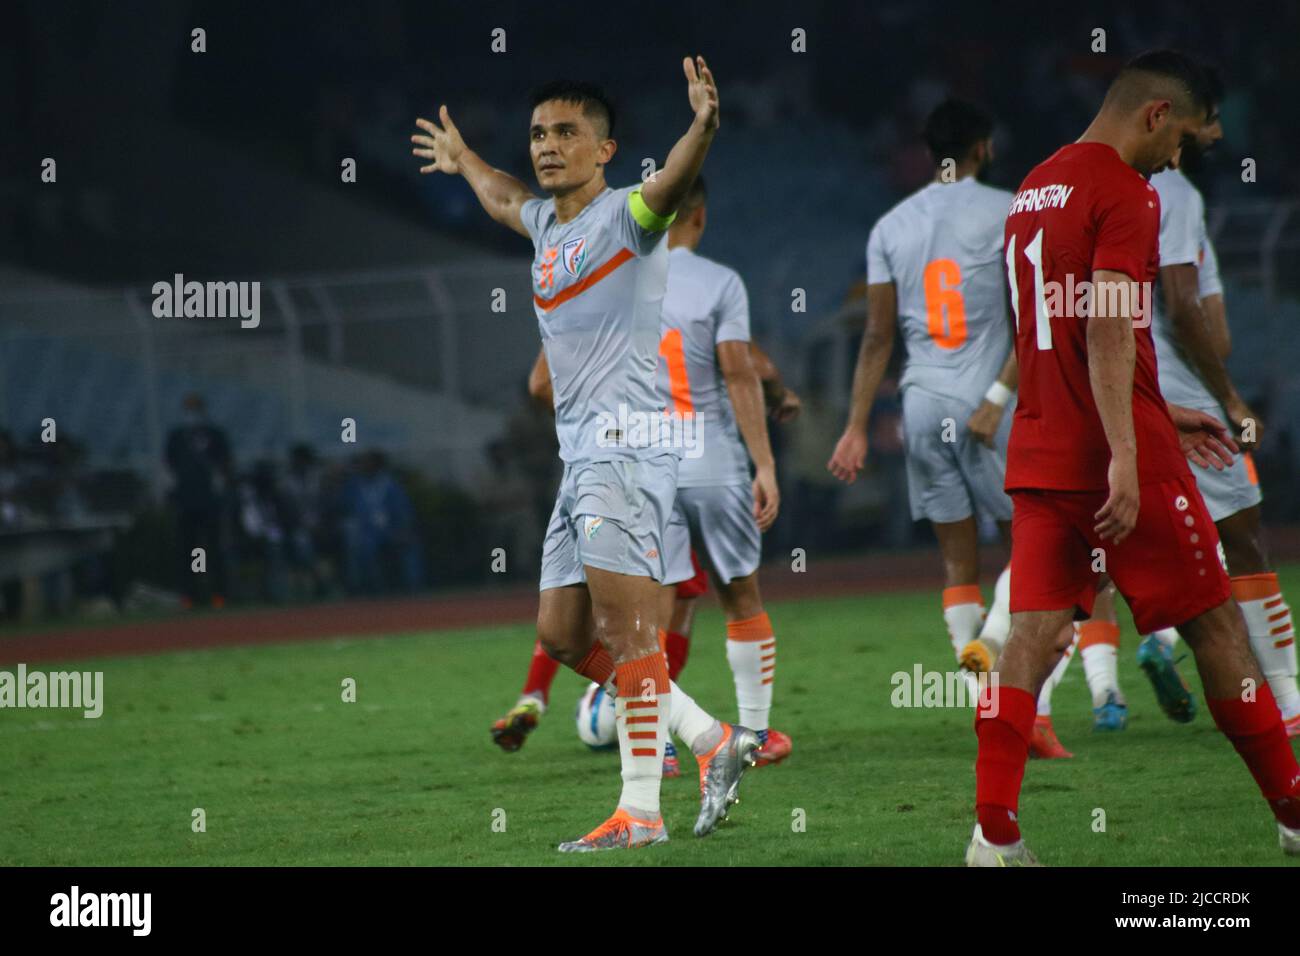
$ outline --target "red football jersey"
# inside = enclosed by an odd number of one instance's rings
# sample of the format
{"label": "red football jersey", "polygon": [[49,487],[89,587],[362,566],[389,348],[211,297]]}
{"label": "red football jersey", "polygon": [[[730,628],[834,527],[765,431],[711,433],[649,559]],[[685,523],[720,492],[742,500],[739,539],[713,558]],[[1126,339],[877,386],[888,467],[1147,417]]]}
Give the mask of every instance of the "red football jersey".
{"label": "red football jersey", "polygon": [[1067,145],[1029,172],[1012,202],[1005,227],[1005,253],[1017,327],[1016,349],[1020,370],[1017,404],[1008,446],[1006,489],[1106,490],[1109,449],[1090,385],[1086,335],[1090,302],[1080,297],[1097,269],[1127,274],[1147,291],[1135,304],[1136,356],[1133,395],[1133,413],[1140,483],[1168,480],[1189,472],[1157,381],[1156,359],[1150,325],[1150,297],[1158,271],[1159,196],[1143,176],[1123,161],[1113,147],[1098,142]]}

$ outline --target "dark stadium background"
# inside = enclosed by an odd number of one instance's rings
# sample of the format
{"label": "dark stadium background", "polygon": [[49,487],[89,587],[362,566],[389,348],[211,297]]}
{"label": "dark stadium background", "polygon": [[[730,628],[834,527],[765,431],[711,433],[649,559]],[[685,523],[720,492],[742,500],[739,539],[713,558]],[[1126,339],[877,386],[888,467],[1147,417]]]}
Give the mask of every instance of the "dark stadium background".
{"label": "dark stadium background", "polygon": [[[0,47],[0,493],[0,575],[8,618],[171,611],[186,585],[163,449],[188,394],[198,393],[231,446],[231,482],[220,508],[218,540],[231,576],[224,598],[240,604],[294,603],[400,591],[531,585],[558,474],[549,416],[527,406],[523,381],[539,345],[527,287],[528,243],[489,223],[460,179],[418,176],[407,140],[414,118],[447,103],[472,149],[528,179],[525,134],[528,89],[559,74],[603,83],[620,106],[612,183],[634,181],[645,157],[661,158],[688,122],[681,56],[705,54],[720,84],[723,124],[707,164],[711,222],[701,251],[736,267],[748,282],[755,334],[805,401],[801,419],[775,430],[784,500],[782,516],[766,540],[767,556],[925,547],[929,532],[907,521],[892,383],[877,403],[870,477],[844,490],[823,469],[840,429],[863,315],[863,249],[873,219],[932,174],[917,132],[924,113],[948,92],[983,102],[998,116],[993,183],[1012,189],[1031,166],[1083,130],[1118,64],[1141,49],[1172,44],[1218,62],[1228,82],[1223,144],[1195,179],[1204,190],[1226,280],[1235,377],[1268,429],[1258,462],[1272,525],[1300,524],[1300,375],[1300,196],[1296,4],[951,4],[932,2],[785,4],[292,3],[192,2],[104,4],[31,1],[9,5]],[[261,326],[242,330],[234,319],[154,319],[150,287],[179,273],[188,279],[262,282]],[[364,468],[392,474],[405,538],[365,574],[348,573],[350,507]],[[307,464],[307,492],[286,482],[293,447]],[[341,418],[357,420],[357,443],[341,442]],[[40,182],[43,158],[57,160],[57,182]],[[1241,158],[1256,160],[1257,182],[1241,182]],[[356,159],[356,183],[340,181],[342,159]],[[206,53],[190,52],[193,28],[206,30]],[[791,52],[793,29],[806,30],[807,53]],[[43,419],[55,419],[57,441],[41,442]],[[806,291],[806,312],[791,311],[792,290]],[[1096,28],[1106,30],[1106,53],[1091,52]],[[505,29],[506,53],[491,52],[496,27]],[[506,312],[489,308],[496,288],[505,289]],[[508,556],[503,575],[491,570],[495,548]]]}

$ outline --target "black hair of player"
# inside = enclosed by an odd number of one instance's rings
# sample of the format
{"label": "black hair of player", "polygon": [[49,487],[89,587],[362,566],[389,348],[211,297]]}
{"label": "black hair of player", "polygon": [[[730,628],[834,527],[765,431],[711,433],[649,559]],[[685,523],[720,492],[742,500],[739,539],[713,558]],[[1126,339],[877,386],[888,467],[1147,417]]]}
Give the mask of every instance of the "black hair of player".
{"label": "black hair of player", "polygon": [[991,114],[973,103],[955,98],[947,98],[933,109],[926,120],[922,135],[937,165],[948,159],[958,163],[964,161],[973,147],[991,136],[994,124]]}
{"label": "black hair of player", "polygon": [[1225,94],[1225,86],[1222,73],[1216,65],[1209,63],[1202,63],[1202,81],[1209,108],[1212,112],[1222,104]]}
{"label": "black hair of player", "polygon": [[589,82],[558,79],[542,85],[532,92],[530,108],[534,109],[545,102],[558,101],[580,106],[585,116],[598,127],[604,122],[604,138],[612,138],[615,126],[616,111],[612,102],[602,88]]}
{"label": "black hair of player", "polygon": [[1106,99],[1118,101],[1123,108],[1132,109],[1140,105],[1150,94],[1150,86],[1141,82],[1144,77],[1157,77],[1173,81],[1187,93],[1188,102],[1184,104],[1188,112],[1208,112],[1210,106],[1205,69],[1189,56],[1172,48],[1143,52],[1127,62],[1113,82]]}
{"label": "black hair of player", "polygon": [[678,216],[683,219],[697,208],[704,206],[707,201],[707,188],[703,174],[698,174],[679,205]]}

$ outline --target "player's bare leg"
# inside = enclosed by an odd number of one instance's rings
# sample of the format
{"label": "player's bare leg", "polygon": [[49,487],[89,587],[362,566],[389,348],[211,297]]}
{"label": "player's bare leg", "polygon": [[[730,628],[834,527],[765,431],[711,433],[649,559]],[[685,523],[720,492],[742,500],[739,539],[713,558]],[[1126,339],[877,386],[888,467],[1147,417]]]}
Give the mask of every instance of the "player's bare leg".
{"label": "player's bare leg", "polygon": [[[590,599],[585,585],[574,585],[540,591],[534,664],[530,669],[529,684],[534,680],[534,671],[540,670],[536,657],[539,650],[548,659],[564,665],[593,680],[598,679],[591,674],[604,675],[596,682],[604,683],[608,680],[607,665],[601,658],[609,655],[592,655],[593,629]],[[545,696],[539,698],[529,693],[526,685],[525,692],[511,710],[491,726],[493,742],[507,752],[514,752],[522,747],[527,737],[537,726],[545,711]],[[555,671],[548,669],[552,678]]]}
{"label": "player's bare leg", "polygon": [[[958,649],[959,662],[962,668],[976,674],[991,672],[1010,632],[1010,565],[1000,573],[995,585],[993,602],[984,619],[977,636]],[[968,556],[961,554],[955,567],[945,559],[946,576],[958,572],[973,577],[973,583],[978,583],[977,529],[972,517],[967,528],[952,544],[953,548],[973,549]],[[998,526],[1003,542],[1010,542],[1010,521],[999,521]]]}
{"label": "player's bare leg", "polygon": [[1142,637],[1139,644],[1136,657],[1139,665],[1151,684],[1162,712],[1170,719],[1180,723],[1187,723],[1194,719],[1196,712],[1195,696],[1178,670],[1173,654],[1173,649],[1179,637],[1176,628],[1165,628]]}
{"label": "player's bare leg", "polygon": [[668,660],[670,678],[675,681],[683,669],[688,659],[694,620],[698,598],[706,592],[708,579],[692,550],[691,557],[695,576],[673,587],[674,599],[669,616],[661,619],[670,622],[666,625],[665,650]]}
{"label": "player's bare leg", "polygon": [[1234,597],[1241,608],[1249,636],[1250,645],[1280,709],[1289,736],[1300,736],[1300,689],[1297,685],[1297,661],[1294,630],[1290,610],[1281,592],[1276,574],[1271,567],[1267,554],[1259,506],[1255,505],[1240,511],[1216,523],[1223,546]]}
{"label": "player's bare leg", "polygon": [[525,684],[516,702],[504,716],[493,723],[491,730],[493,741],[506,752],[515,752],[521,748],[527,735],[537,726],[547,710],[550,687],[561,663],[548,656],[539,638],[535,643]]}
{"label": "player's bare leg", "polygon": [[1073,757],[1072,753],[1065,749],[1055,733],[1051,718],[1052,698],[1054,690],[1063,678],[1077,646],[1077,635],[1072,625],[1062,639],[1066,646],[1059,659],[1040,688],[1037,699],[1037,710],[1029,746],[1030,757],[1041,759],[1065,759]]}
{"label": "player's bare leg", "polygon": [[682,596],[679,588],[674,588],[676,593],[667,629],[667,642],[666,653],[669,659],[670,677],[675,681],[687,662],[698,598],[693,596]]}
{"label": "player's bare leg", "polygon": [[[1251,506],[1216,523],[1230,575],[1233,595],[1243,612],[1252,649],[1278,704],[1289,737],[1300,735],[1300,691],[1296,683],[1297,670],[1293,620],[1268,559],[1258,505]],[[1179,637],[1177,629],[1167,628],[1146,636],[1139,647],[1138,661],[1152,681],[1162,709],[1173,721],[1188,722],[1195,716],[1195,703],[1174,665],[1173,650]]]}
{"label": "player's bare leg", "polygon": [[756,571],[726,583],[715,576],[714,581],[727,622],[727,658],[732,670],[737,699],[740,723],[756,731],[760,744],[756,757],[758,766],[778,763],[790,754],[792,746],[789,736],[768,727],[773,694],[776,660],[776,640],[771,622],[763,607]]}
{"label": "player's bare leg", "polygon": [[[521,748],[527,735],[536,727],[546,712],[549,702],[549,692],[561,662],[548,654],[539,635],[535,643],[529,667],[523,688],[517,701],[504,717],[496,721],[491,728],[493,741],[507,752],[514,752]],[[539,612],[539,634],[541,630],[543,612]]]}
{"label": "player's bare leg", "polygon": [[[993,604],[985,614],[979,583],[978,532],[976,520],[972,517],[959,522],[933,524],[939,542],[945,570],[944,615],[959,665],[967,673],[972,696],[977,692],[976,677],[993,672],[1010,632],[1010,565],[1003,569],[995,585]],[[1063,676],[1070,657],[1068,651],[1041,689],[1030,749],[1034,758],[1057,759],[1073,757],[1058,740],[1051,721],[1051,698],[1053,688]],[[1010,540],[1010,522],[999,521],[998,525],[1004,541]]]}
{"label": "player's bare leg", "polygon": [[[708,835],[728,814],[731,806],[739,802],[739,784],[744,772],[754,764],[759,741],[754,731],[742,725],[734,725],[718,720],[702,708],[678,685],[670,680],[673,702],[670,731],[686,744],[698,763],[701,795],[701,809],[694,828],[696,836]],[[666,612],[675,597],[675,587],[661,588],[661,606]]]}
{"label": "player's bare leg", "polygon": [[1246,764],[1278,822],[1280,845],[1290,855],[1300,855],[1300,772],[1272,692],[1252,652],[1243,616],[1236,602],[1230,600],[1177,628],[1194,654],[1204,688],[1207,706],[1219,729],[1226,735]]}
{"label": "player's bare leg", "polygon": [[1011,633],[998,664],[998,680],[980,700],[976,725],[978,741],[976,806],[978,822],[966,855],[968,866],[1036,865],[1037,861],[1021,841],[1017,819],[1018,801],[1037,708],[1038,692],[1073,640],[1072,609],[1013,613]]}
{"label": "player's bare leg", "polygon": [[1098,590],[1090,620],[1074,624],[1078,640],[1078,650],[1081,656],[1092,701],[1094,719],[1093,732],[1122,731],[1127,726],[1127,703],[1118,683],[1119,628],[1115,605],[1116,590],[1114,584],[1107,579]]}
{"label": "player's bare leg", "polygon": [[550,635],[556,647],[547,651],[572,666],[584,668],[591,679],[605,684],[612,675],[618,692],[616,708],[623,786],[616,812],[602,825],[580,839],[559,845],[562,853],[643,846],[668,840],[659,807],[663,752],[671,706],[667,670],[657,637],[659,584],[651,578],[608,571],[588,565],[583,568],[587,577],[591,619],[597,644],[583,653],[583,646],[593,632],[581,636],[567,628],[576,626],[581,619],[572,606],[563,608],[562,621],[567,630]]}
{"label": "player's bare leg", "polygon": [[996,660],[997,649],[976,642],[985,621],[985,610],[979,583],[978,527],[972,516],[957,522],[931,522],[939,545],[944,568],[943,615],[955,655],[965,670],[971,675],[968,679],[971,690],[975,689],[974,674],[991,672]]}
{"label": "player's bare leg", "polygon": [[[669,622],[660,635],[667,663],[670,680],[675,682],[685,665],[689,652],[691,634],[698,595],[703,593],[707,580],[694,561],[694,552],[691,558],[696,569],[696,577],[665,589],[674,597],[667,612],[661,608],[661,619]],[[671,738],[666,742],[663,776],[667,778],[680,776],[680,761]]]}

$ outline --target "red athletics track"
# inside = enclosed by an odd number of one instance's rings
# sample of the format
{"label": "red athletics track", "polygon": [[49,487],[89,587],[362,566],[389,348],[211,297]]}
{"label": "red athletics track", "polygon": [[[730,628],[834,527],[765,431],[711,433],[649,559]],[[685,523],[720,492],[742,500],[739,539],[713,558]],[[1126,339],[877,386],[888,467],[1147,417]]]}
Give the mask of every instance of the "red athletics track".
{"label": "red athletics track", "polygon": [[[525,584],[451,595],[363,601],[177,615],[165,619],[56,628],[7,637],[0,633],[0,664],[27,663],[164,652],[216,647],[316,640],[340,636],[363,637],[534,621],[537,607],[537,590]],[[761,573],[764,597],[774,600],[826,597],[937,589],[943,584],[937,550],[927,550],[808,560],[806,572],[795,573],[788,564],[767,564]],[[1271,530],[1270,544],[1275,560],[1292,560],[1300,556],[1299,528]],[[982,563],[985,583],[989,586],[1008,556],[1001,548],[985,548]]]}

